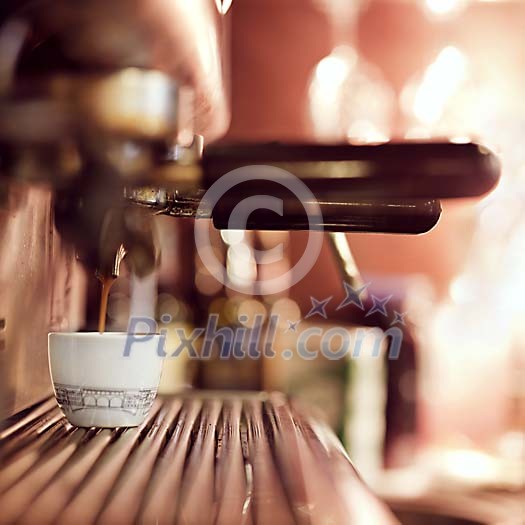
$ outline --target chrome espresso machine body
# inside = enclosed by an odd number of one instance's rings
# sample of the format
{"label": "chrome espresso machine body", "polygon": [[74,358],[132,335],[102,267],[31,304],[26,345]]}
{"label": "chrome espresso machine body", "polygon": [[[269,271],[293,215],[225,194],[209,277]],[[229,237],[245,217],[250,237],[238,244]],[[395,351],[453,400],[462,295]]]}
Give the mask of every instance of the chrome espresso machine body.
{"label": "chrome espresso machine body", "polygon": [[[60,240],[66,237],[89,266],[111,272],[121,239],[123,187],[154,180],[177,181],[177,188],[199,187],[192,164],[202,136],[211,141],[224,133],[230,120],[224,72],[225,20],[214,2],[206,0],[165,2],[119,1],[111,2],[2,2],[2,29],[0,38],[1,60],[1,185],[0,228],[3,247],[0,266],[1,413],[7,416],[27,406],[51,391],[47,371],[46,336],[51,329],[76,329],[82,324],[83,310],[84,270],[77,264],[75,250]],[[100,240],[103,220],[110,220],[109,230],[114,238]],[[152,241],[147,235],[140,241],[150,257],[154,257]],[[148,257],[137,264],[147,266],[152,263]]]}

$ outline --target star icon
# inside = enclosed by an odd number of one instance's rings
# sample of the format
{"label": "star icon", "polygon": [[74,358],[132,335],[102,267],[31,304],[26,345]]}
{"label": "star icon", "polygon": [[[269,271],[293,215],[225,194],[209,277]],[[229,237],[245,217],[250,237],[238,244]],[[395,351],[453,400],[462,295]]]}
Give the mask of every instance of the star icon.
{"label": "star icon", "polygon": [[297,328],[301,321],[300,320],[293,322],[289,320],[286,322],[288,323],[288,327],[285,331],[285,333],[290,332],[288,331],[296,332],[297,330]]}
{"label": "star icon", "polygon": [[373,304],[372,306],[365,316],[366,317],[373,314],[377,312],[381,314],[386,317],[388,315],[387,312],[386,305],[390,300],[393,296],[391,295],[382,299],[381,299],[376,296],[372,294],[371,299],[372,297]]}
{"label": "star icon", "polygon": [[323,300],[324,301],[319,301],[311,296],[310,299],[311,299],[312,307],[308,313],[305,317],[305,319],[315,315],[319,315],[325,319],[327,319],[327,315],[325,309],[327,305],[331,300],[333,296]]}
{"label": "star icon", "polygon": [[360,288],[356,289],[351,286],[346,282],[342,282],[345,290],[346,296],[342,302],[339,305],[336,310],[339,310],[351,304],[358,306],[361,310],[365,310],[361,296],[365,293],[367,289],[370,285],[370,283],[366,284]]}
{"label": "star icon", "polygon": [[400,325],[406,326],[405,317],[407,315],[406,311],[405,313],[401,313],[395,310],[394,311],[394,319],[391,323],[391,326],[397,324],[402,324]]}

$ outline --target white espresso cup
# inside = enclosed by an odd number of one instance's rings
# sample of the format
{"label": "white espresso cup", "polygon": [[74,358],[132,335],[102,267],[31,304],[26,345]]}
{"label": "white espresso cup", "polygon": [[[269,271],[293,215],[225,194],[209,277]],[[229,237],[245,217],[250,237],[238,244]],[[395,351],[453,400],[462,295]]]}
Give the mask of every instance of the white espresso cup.
{"label": "white espresso cup", "polygon": [[156,396],[161,374],[164,339],[159,334],[95,333],[50,333],[48,337],[49,363],[55,396],[59,405],[71,424],[82,427],[131,427],[140,425],[147,415]]}

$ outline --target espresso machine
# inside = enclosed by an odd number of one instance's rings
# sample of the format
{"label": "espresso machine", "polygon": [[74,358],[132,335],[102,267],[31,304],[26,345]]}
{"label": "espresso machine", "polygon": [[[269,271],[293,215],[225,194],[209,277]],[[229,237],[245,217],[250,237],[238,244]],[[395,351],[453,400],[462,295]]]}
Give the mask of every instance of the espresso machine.
{"label": "espresso machine", "polygon": [[[477,144],[417,143],[371,145],[323,144],[232,144],[217,142],[227,129],[229,120],[228,59],[229,2],[218,0],[128,0],[75,2],[5,1],[0,8],[0,229],[4,243],[0,261],[0,399],[5,428],[0,434],[6,466],[0,487],[0,507],[8,509],[0,521],[92,522],[267,523],[275,509],[278,523],[396,523],[395,519],[362,485],[339,442],[324,425],[280,394],[217,395],[199,394],[157,402],[146,423],[136,431],[78,430],[64,422],[50,394],[46,346],[47,332],[83,328],[86,286],[94,276],[119,276],[122,262],[139,277],[155,271],[163,243],[154,230],[153,217],[160,214],[179,220],[212,221],[216,229],[281,230],[323,230],[329,232],[336,256],[348,248],[341,232],[425,233],[437,223],[441,213],[440,198],[478,197],[494,187],[499,177],[499,164],[491,152]],[[249,179],[210,205],[205,191],[231,171],[261,164],[288,171],[307,186],[320,208],[313,220],[304,213],[309,204],[278,188],[275,180]],[[284,204],[281,214],[258,209],[243,223],[230,222],[233,210],[252,195],[278,196]],[[344,278],[355,283],[358,277],[342,264]],[[208,477],[199,465],[208,465],[218,484]],[[228,493],[228,486],[238,487],[238,498]]]}

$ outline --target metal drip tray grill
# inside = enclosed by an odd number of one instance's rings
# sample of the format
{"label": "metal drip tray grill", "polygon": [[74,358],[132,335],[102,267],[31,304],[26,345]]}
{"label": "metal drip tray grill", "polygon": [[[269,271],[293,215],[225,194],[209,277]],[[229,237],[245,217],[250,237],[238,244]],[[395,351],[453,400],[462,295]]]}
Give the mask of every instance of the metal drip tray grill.
{"label": "metal drip tray grill", "polygon": [[0,479],[0,523],[59,523],[63,524],[106,523],[144,523],[281,525],[298,524],[376,524],[397,523],[390,513],[367,489],[357,475],[338,440],[325,425],[312,418],[280,394],[207,394],[192,393],[156,400],[145,423],[136,429],[96,429],[74,428],[65,419],[52,398],[29,411],[0,432],[0,457],[2,464]]}

